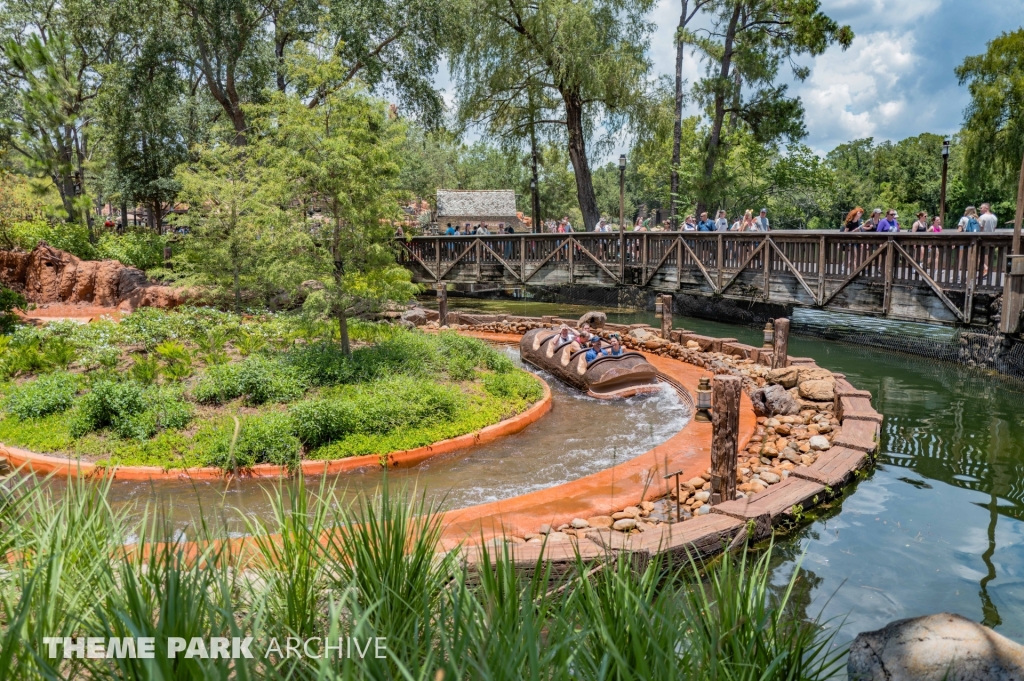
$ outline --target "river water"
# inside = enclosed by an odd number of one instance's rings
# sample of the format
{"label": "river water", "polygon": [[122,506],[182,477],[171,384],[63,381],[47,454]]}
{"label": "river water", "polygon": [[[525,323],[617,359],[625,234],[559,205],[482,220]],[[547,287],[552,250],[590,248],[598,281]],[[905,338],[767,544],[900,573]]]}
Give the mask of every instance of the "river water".
{"label": "river water", "polygon": [[[805,612],[843,624],[836,642],[848,641],[859,632],[880,628],[892,620],[943,611],[954,612],[989,625],[1011,639],[1024,643],[1024,386],[1017,381],[963,367],[884,350],[793,335],[790,341],[790,355],[812,357],[819,365],[845,374],[857,388],[872,391],[875,408],[884,415],[879,463],[870,477],[853,487],[843,501],[805,527],[778,540],[774,549],[775,582],[783,585],[799,562],[805,570],[796,599]],[[868,324],[875,330],[917,339],[949,337],[948,329],[799,311],[793,316],[793,329],[813,332],[824,326]],[[588,307],[512,301],[451,300],[452,307],[531,315],[577,316]],[[761,330],[676,316],[674,327],[761,345]],[[651,312],[622,313],[607,309],[610,322],[661,324]]]}

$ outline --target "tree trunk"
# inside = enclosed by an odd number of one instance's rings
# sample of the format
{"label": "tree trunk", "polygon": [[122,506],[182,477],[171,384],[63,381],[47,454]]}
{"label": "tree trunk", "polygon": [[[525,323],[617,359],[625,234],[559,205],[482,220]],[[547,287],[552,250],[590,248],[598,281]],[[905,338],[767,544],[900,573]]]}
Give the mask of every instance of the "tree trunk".
{"label": "tree trunk", "polygon": [[332,201],[335,221],[334,232],[332,236],[331,251],[333,262],[333,276],[335,283],[335,299],[333,303],[334,312],[338,320],[340,337],[343,354],[351,357],[351,351],[348,332],[346,312],[341,300],[341,294],[344,276],[344,263],[341,252],[341,240],[342,222],[339,212],[339,203],[336,199]]}
{"label": "tree trunk", "polygon": [[593,231],[600,218],[600,215],[593,186],[592,177],[586,153],[585,137],[582,119],[583,113],[582,104],[575,93],[563,94],[563,99],[565,103],[569,155],[574,168],[574,172],[577,188],[578,199],[583,217],[585,230],[589,232]]}
{"label": "tree trunk", "polygon": [[123,234],[127,231],[128,223],[128,213],[127,202],[122,199],[121,206],[120,233]]}
{"label": "tree trunk", "polygon": [[153,202],[154,222],[155,231],[159,234],[163,234],[162,207],[160,200],[156,200]]}
{"label": "tree trunk", "polygon": [[688,0],[682,0],[682,9],[677,34],[675,74],[675,90],[673,140],[671,164],[670,199],[670,216],[674,227],[678,227],[678,217],[679,166],[681,159],[681,123],[683,104],[682,72],[685,46],[679,35],[684,30],[687,20]]}
{"label": "tree trunk", "polygon": [[714,115],[710,136],[708,141],[702,185],[698,205],[696,210],[698,215],[706,210],[712,198],[709,194],[713,179],[721,144],[721,136],[725,113],[725,103],[729,81],[736,29],[743,4],[737,3],[733,12],[727,31],[724,44],[714,102]]}
{"label": "tree trunk", "polygon": [[240,276],[238,263],[236,258],[234,265],[233,272],[234,298],[235,298],[235,313],[240,314]]}

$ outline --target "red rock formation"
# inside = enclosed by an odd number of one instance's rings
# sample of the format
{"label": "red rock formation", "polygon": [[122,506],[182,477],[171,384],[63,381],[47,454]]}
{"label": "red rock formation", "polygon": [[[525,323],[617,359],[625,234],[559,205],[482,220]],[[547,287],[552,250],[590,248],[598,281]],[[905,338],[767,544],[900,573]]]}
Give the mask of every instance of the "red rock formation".
{"label": "red rock formation", "polygon": [[129,312],[141,306],[172,308],[183,303],[183,294],[179,290],[149,282],[142,271],[132,267],[127,267],[115,260],[86,261],[42,242],[29,253],[21,251],[0,251],[0,283],[23,294],[29,302],[38,304],[57,303],[86,303],[109,307],[116,307]]}

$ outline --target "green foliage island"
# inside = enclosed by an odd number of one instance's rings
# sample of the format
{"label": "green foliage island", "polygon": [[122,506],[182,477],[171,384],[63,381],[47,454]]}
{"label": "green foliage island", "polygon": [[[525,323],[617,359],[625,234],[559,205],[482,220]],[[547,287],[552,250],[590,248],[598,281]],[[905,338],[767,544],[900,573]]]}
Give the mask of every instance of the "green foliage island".
{"label": "green foliage island", "polygon": [[145,465],[173,469],[209,465],[231,470],[267,463],[295,467],[301,459],[334,459],[410,449],[478,430],[525,410],[542,396],[541,384],[501,352],[480,341],[451,333],[427,334],[381,323],[356,322],[348,326],[356,349],[347,356],[336,341],[336,326],[298,314],[238,315],[203,307],[169,311],[145,308],[117,322],[104,320],[85,325],[66,322],[37,327],[24,326],[0,340],[0,371],[5,376],[0,442],[38,452],[55,453],[108,466]]}

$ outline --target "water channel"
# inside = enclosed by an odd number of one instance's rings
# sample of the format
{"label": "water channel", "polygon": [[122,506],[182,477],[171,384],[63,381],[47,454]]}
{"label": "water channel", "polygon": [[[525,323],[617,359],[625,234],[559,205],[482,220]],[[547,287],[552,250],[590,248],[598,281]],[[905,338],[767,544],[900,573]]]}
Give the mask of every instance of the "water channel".
{"label": "water channel", "polygon": [[[813,357],[820,365],[846,374],[855,386],[873,392],[875,407],[885,415],[878,467],[841,501],[809,524],[779,540],[774,550],[776,584],[785,584],[797,563],[805,569],[796,600],[805,613],[844,622],[836,643],[848,642],[857,632],[878,628],[895,619],[942,611],[955,612],[987,624],[1014,640],[1024,642],[1024,389],[1021,383],[957,366],[874,348],[798,336],[790,340],[790,354]],[[518,495],[587,475],[636,454],[665,439],[685,423],[685,414],[673,392],[632,399],[622,406],[581,397],[552,380],[553,412],[524,432],[492,444],[449,456],[391,476],[422,490],[452,508]],[[203,502],[203,513],[223,516],[234,533],[244,529],[236,514],[267,515],[266,482],[244,481],[231,484],[115,483],[111,497],[116,505],[159,499],[171,501],[179,523],[196,514],[196,493]],[[530,315],[578,316],[589,307],[525,302],[452,299],[452,308]],[[743,342],[761,344],[758,329],[678,317],[674,325],[710,335],[737,337]],[[865,322],[797,313],[793,329],[813,332],[823,325]],[[379,485],[379,471],[346,476],[343,482],[349,495]],[[918,339],[949,335],[941,329],[908,325],[888,329]],[[652,313],[608,311],[610,321],[656,323]]]}

